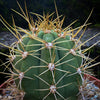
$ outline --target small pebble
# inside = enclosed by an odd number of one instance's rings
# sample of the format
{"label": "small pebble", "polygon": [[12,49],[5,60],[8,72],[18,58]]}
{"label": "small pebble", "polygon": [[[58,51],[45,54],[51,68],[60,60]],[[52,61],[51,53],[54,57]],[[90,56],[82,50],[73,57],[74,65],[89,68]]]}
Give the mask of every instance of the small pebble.
{"label": "small pebble", "polygon": [[6,94],[6,96],[9,96],[11,94]]}
{"label": "small pebble", "polygon": [[8,96],[8,99],[12,99],[13,97],[12,96]]}
{"label": "small pebble", "polygon": [[5,100],[7,97],[8,96],[4,96]]}
{"label": "small pebble", "polygon": [[2,95],[0,95],[0,99],[2,99]]}
{"label": "small pebble", "polygon": [[94,92],[93,91],[89,91],[88,94],[89,96],[93,96],[94,94]]}
{"label": "small pebble", "polygon": [[7,91],[4,93],[9,94],[10,94],[11,91]]}
{"label": "small pebble", "polygon": [[99,95],[95,95],[94,98],[96,99],[98,96]]}

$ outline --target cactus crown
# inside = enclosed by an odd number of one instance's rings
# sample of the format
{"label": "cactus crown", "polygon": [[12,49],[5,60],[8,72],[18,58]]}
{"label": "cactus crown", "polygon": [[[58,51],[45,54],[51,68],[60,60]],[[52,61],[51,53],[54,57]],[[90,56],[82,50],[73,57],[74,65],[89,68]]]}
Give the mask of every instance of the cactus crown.
{"label": "cactus crown", "polygon": [[[51,100],[66,100],[64,99],[76,100],[77,98],[77,94],[79,91],[79,87],[84,81],[83,74],[86,73],[86,69],[91,67],[95,65],[88,65],[94,60],[87,57],[83,54],[90,48],[83,50],[81,50],[81,46],[82,46],[88,41],[92,39],[93,38],[91,38],[83,43],[79,42],[86,28],[84,30],[82,34],[79,38],[80,39],[75,39],[75,38],[80,31],[81,31],[83,27],[87,26],[89,24],[86,24],[88,19],[86,21],[83,25],[77,28],[73,29],[72,30],[71,25],[75,23],[77,21],[75,21],[65,28],[63,30],[62,26],[64,21],[64,18],[60,19],[61,16],[57,16],[56,20],[51,17],[54,13],[45,15],[45,13],[43,16],[38,14],[33,13],[31,13],[36,15],[38,19],[38,20],[34,22],[32,18],[28,16],[27,8],[26,10],[26,14],[25,14],[18,2],[18,4],[22,12],[22,14],[14,10],[17,13],[21,16],[27,21],[29,26],[29,30],[24,29],[15,25],[14,19],[13,18],[13,23],[14,27],[12,27],[2,18],[1,22],[6,26],[9,30],[18,40],[18,41],[14,43],[9,47],[7,46],[10,50],[9,62],[10,62],[13,68],[13,70],[9,69],[11,77],[13,77],[13,80],[15,80],[16,84],[20,90],[22,90],[26,92],[24,99],[27,100],[34,100],[32,99],[41,100],[46,100],[44,99]],[[22,36],[21,36],[20,32],[22,32],[26,34]],[[73,33],[74,30],[77,30],[77,33]]]}

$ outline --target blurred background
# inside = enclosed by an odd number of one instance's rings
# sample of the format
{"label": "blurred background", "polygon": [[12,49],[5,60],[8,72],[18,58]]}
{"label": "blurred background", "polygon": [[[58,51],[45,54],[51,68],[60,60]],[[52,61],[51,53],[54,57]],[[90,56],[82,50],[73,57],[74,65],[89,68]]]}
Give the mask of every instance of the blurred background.
{"label": "blurred background", "polygon": [[[90,19],[89,20],[92,24],[91,23],[91,27],[100,27],[100,0],[56,0],[57,7],[58,9],[59,15],[61,15],[65,16],[65,21],[63,26],[66,26],[75,20],[78,19],[77,23],[74,24],[74,27],[76,27],[83,24],[88,16],[92,9],[94,9],[94,10]],[[27,22],[26,24],[23,19],[10,9],[16,9],[14,10],[20,11],[18,6],[16,0],[0,0],[0,14],[6,19],[8,23],[12,24],[11,14],[12,15],[13,15],[15,19],[16,23],[18,26],[22,26],[23,25],[24,27],[27,26]],[[47,13],[47,12],[51,13],[56,11],[55,10],[54,0],[17,0],[21,5],[21,6],[24,10],[24,1],[26,1],[28,11],[30,12],[34,12],[39,14],[43,14],[43,11]],[[2,26],[0,22],[0,27],[2,31]]]}

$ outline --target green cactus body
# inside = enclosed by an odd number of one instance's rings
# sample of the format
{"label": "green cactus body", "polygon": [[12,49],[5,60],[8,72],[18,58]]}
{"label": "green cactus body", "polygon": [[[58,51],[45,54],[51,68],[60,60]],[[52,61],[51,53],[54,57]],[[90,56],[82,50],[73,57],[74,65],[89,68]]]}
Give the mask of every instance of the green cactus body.
{"label": "green cactus body", "polygon": [[[83,50],[81,50],[81,46],[82,46],[88,41],[92,39],[93,37],[83,43],[79,42],[84,32],[82,34],[79,38],[80,39],[75,39],[75,38],[80,31],[81,31],[84,26],[87,26],[86,22],[81,26],[75,29],[71,29],[71,27],[70,27],[74,22],[70,24],[70,25],[63,29],[62,30],[62,26],[64,19],[60,20],[60,15],[59,17],[57,13],[57,18],[55,19],[51,18],[52,14],[50,15],[46,15],[42,16],[38,14],[34,14],[37,16],[38,19],[35,23],[29,15],[26,9],[26,16],[25,14],[21,7],[19,3],[18,4],[22,12],[22,14],[21,14],[14,10],[15,12],[21,16],[27,21],[29,26],[29,30],[24,29],[16,26],[13,19],[14,27],[11,27],[4,19],[0,20],[14,35],[18,40],[17,42],[13,43],[10,47],[6,46],[10,49],[10,52],[9,61],[13,68],[13,70],[9,70],[11,73],[11,79],[12,77],[14,81],[15,80],[16,85],[20,90],[25,92],[24,100],[73,100],[77,100],[78,96],[77,95],[80,91],[80,87],[84,81],[83,74],[84,74],[86,69],[92,66],[86,65],[89,64],[94,60],[91,61],[91,59],[85,56],[84,53],[85,52],[92,47],[92,46],[87,49]],[[20,32],[24,32],[26,34],[22,36],[21,36]],[[75,30],[78,29],[76,33],[74,35],[73,32]],[[100,33],[94,36],[94,37],[100,34]],[[10,28],[7,27],[8,24]],[[14,30],[16,34],[13,32]],[[96,64],[92,65],[93,66]]]}
{"label": "green cactus body", "polygon": [[[79,68],[81,66],[82,62],[82,58],[78,52],[79,51],[74,51],[73,47],[75,46],[75,42],[69,38],[72,36],[66,35],[65,37],[61,37],[57,35],[60,33],[54,32],[52,29],[49,34],[42,31],[40,31],[36,34],[38,35],[33,37],[32,38],[33,34],[29,32],[29,35],[24,35],[21,42],[17,44],[17,49],[19,50],[15,52],[15,55],[16,57],[13,62],[13,66],[15,67],[15,71],[14,72],[18,73],[19,77],[18,78],[16,81],[18,87],[18,83],[19,85],[19,89],[20,89],[24,90],[26,94],[24,98],[26,100],[33,100],[33,98],[36,100],[40,100],[44,99],[51,100],[55,100],[56,98],[60,100],[67,98],[75,100],[77,100],[77,96],[76,96],[79,91],[79,84],[81,84],[81,78],[79,73],[77,73],[77,68]],[[75,54],[74,54],[70,51],[72,50]],[[24,73],[23,75],[20,73]],[[31,38],[30,36],[31,34]]]}

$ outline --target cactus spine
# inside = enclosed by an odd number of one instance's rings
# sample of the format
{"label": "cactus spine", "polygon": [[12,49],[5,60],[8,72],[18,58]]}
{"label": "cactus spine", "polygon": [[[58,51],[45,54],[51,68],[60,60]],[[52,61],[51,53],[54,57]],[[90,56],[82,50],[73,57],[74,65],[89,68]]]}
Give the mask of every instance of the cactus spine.
{"label": "cactus spine", "polygon": [[[10,55],[9,60],[14,70],[10,70],[11,74],[11,78],[12,76],[14,81],[15,80],[16,84],[21,91],[22,89],[25,93],[25,95],[24,99],[27,100],[66,100],[64,99],[73,100],[77,100],[77,95],[79,91],[79,86],[84,82],[83,75],[85,71],[85,70],[89,67],[85,68],[86,63],[85,65],[82,60],[90,62],[90,59],[83,54],[84,51],[86,52],[88,49],[82,51],[81,48],[85,43],[86,42],[82,43],[80,41],[81,36],[79,39],[75,39],[76,36],[84,26],[87,26],[86,22],[84,25],[83,25],[75,29],[69,29],[71,25],[70,25],[64,29],[62,29],[62,25],[64,20],[63,18],[60,22],[59,16],[55,19],[50,19],[52,15],[47,15],[42,16],[37,14],[35,14],[39,20],[34,23],[33,24],[33,19],[29,18],[27,10],[26,11],[26,16],[25,14],[21,8],[23,14],[22,15],[16,11],[14,9],[14,11],[20,15],[28,22],[29,26],[29,30],[24,29],[16,26],[14,22],[14,29],[12,26],[10,30],[7,26],[6,27],[17,37],[18,41],[12,44],[10,48]],[[22,36],[21,37],[20,32],[24,32],[25,34],[26,35]],[[73,32],[75,30],[78,29],[78,30],[74,35]],[[4,22],[2,20],[0,21],[4,24],[5,20],[3,18]],[[12,32],[15,30],[16,34]],[[11,31],[12,28],[13,31]]]}

